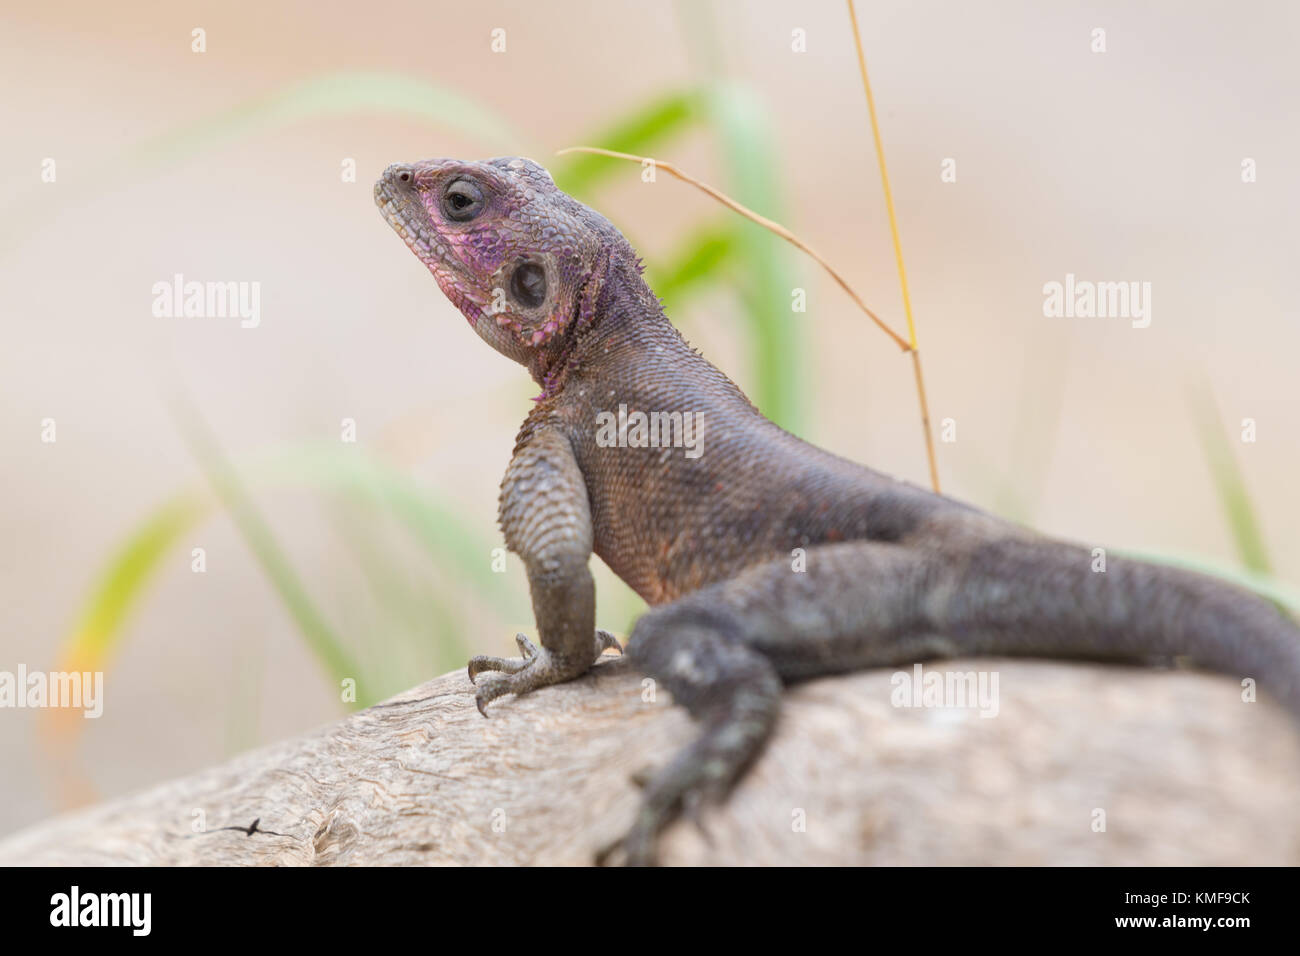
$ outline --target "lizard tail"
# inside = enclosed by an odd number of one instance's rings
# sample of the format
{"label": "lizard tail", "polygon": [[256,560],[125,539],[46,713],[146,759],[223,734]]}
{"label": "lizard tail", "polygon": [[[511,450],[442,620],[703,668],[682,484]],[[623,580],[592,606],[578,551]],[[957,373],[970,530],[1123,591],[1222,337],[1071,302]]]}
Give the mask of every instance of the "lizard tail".
{"label": "lizard tail", "polygon": [[1171,567],[1106,556],[1081,547],[1044,539],[991,540],[977,546],[946,592],[933,625],[966,647],[992,653],[1130,661],[1184,659],[1201,668],[1254,681],[1260,689],[1281,701],[1300,722],[1300,626],[1270,601],[1222,580]]}

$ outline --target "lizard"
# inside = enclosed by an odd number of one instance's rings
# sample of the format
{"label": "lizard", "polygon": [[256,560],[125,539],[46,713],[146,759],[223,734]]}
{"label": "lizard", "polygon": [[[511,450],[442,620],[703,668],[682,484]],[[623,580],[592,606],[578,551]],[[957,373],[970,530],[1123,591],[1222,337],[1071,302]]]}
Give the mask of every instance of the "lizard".
{"label": "lizard", "polygon": [[[539,644],[520,634],[518,658],[476,656],[467,665],[480,711],[505,694],[521,694],[581,676],[608,650],[617,650],[689,712],[699,729],[695,740],[643,780],[639,807],[624,836],[599,857],[631,864],[654,863],[657,835],[675,818],[724,799],[773,734],[786,684],[821,675],[956,656],[1020,656],[1144,664],[1182,659],[1206,670],[1251,677],[1300,718],[1300,628],[1272,602],[1220,579],[1138,560],[1110,557],[1099,573],[1090,547],[1051,538],[976,508],[832,454],[778,427],[679,334],[643,277],[642,260],[606,217],[558,189],[544,166],[523,157],[480,160],[435,159],[389,166],[373,189],[382,214],[485,343],[525,367],[542,391],[518,432],[499,495],[499,522],[507,545],[525,564]],[[624,647],[596,623],[592,553],[648,602]],[[696,417],[696,455],[669,443],[659,448],[602,427],[619,409]]]}

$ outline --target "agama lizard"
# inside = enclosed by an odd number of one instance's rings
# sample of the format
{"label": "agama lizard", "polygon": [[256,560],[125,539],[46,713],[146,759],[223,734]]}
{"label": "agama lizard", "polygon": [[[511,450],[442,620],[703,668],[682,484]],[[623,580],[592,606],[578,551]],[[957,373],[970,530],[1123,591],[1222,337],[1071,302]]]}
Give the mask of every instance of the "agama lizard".
{"label": "agama lizard", "polygon": [[[500,158],[482,162],[441,159],[389,166],[375,187],[375,202],[483,341],[525,367],[543,390],[518,434],[500,492],[499,519],[508,546],[526,566],[540,647],[519,636],[520,658],[474,657],[469,678],[495,671],[493,679],[478,682],[477,705],[578,677],[618,641],[595,626],[590,554],[597,554],[652,607],[634,625],[626,655],[699,721],[699,738],[646,781],[640,808],[620,848],[627,863],[652,862],[657,833],[679,813],[724,795],[761,750],[777,719],[783,683],[812,676],[961,655],[1011,655],[1140,663],[1182,657],[1203,668],[1254,678],[1300,717],[1300,629],[1269,602],[1218,579],[1112,556],[1098,572],[1090,548],[1049,539],[969,506],[866,468],[804,442],[767,420],[732,382],[685,342],[646,283],[634,249],[606,218],[558,190],[545,168],[525,158]],[[698,454],[603,436],[601,424],[620,407],[644,413],[692,415],[703,427]]]}

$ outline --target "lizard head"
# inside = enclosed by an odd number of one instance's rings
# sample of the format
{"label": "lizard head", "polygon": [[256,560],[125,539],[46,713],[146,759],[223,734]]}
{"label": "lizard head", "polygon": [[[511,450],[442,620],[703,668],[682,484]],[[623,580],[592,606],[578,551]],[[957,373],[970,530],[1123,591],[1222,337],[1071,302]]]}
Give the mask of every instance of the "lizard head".
{"label": "lizard head", "polygon": [[480,162],[439,159],[390,166],[375,185],[375,201],[392,227],[433,274],[446,297],[460,309],[480,337],[506,356],[543,372],[567,332],[591,321],[612,250],[627,243],[606,219],[560,191],[542,166],[526,158],[504,157]]}

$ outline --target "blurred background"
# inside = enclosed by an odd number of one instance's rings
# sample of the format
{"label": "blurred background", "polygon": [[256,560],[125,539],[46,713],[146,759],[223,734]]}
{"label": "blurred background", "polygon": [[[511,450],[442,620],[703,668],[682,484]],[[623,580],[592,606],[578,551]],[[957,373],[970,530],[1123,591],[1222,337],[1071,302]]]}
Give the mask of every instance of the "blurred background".
{"label": "blurred background", "polygon": [[[534,388],[524,372],[482,344],[373,207],[370,185],[388,163],[440,156],[530,155],[622,229],[647,259],[652,282],[686,336],[784,426],[847,457],[928,485],[911,365],[812,261],[684,184],[612,160],[554,155],[582,143],[666,158],[789,227],[824,255],[896,329],[905,327],[888,223],[846,8],[842,2],[423,2],[326,6],[310,3],[5,3],[0,18],[0,206],[0,433],[0,670],[103,669],[104,716],[0,709],[0,834],[81,803],[112,797],[316,726],[489,652],[514,654],[513,633],[534,631],[520,564],[492,573],[497,486]],[[859,2],[858,14],[884,137],[935,423],[952,419],[956,440],[937,445],[945,492],[1057,536],[1165,557],[1231,576],[1292,602],[1300,570],[1297,248],[1300,13],[1292,3],[947,2]],[[1086,280],[1151,282],[1151,321],[1043,317],[1043,286],[1070,274]],[[153,285],[185,279],[260,283],[260,322],[155,316]],[[625,636],[640,600],[598,567],[599,623]],[[806,289],[807,312],[791,312],[793,288]]]}

